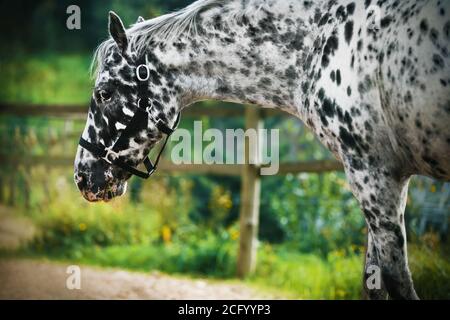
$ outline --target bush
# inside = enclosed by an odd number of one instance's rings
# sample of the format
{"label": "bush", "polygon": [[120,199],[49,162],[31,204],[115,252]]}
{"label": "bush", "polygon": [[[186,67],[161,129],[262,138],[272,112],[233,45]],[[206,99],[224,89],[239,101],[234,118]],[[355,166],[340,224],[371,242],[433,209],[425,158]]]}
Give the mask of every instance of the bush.
{"label": "bush", "polygon": [[159,237],[158,230],[153,222],[154,216],[149,210],[137,205],[132,205],[123,201],[116,201],[112,204],[90,204],[82,200],[76,201],[65,199],[59,199],[49,203],[44,214],[40,214],[34,218],[38,232],[30,247],[34,249],[48,251],[68,250],[82,246],[100,246],[142,244],[149,244]]}
{"label": "bush", "polygon": [[442,252],[442,248],[431,248],[425,245],[410,245],[409,251],[410,253],[409,262],[416,290],[419,297],[423,299],[450,299],[450,261],[446,255]]}
{"label": "bush", "polygon": [[[291,294],[293,298],[308,299],[361,299],[363,290],[362,285],[362,275],[364,259],[363,254],[346,254],[342,251],[331,252],[326,259],[316,255],[296,253],[281,247],[275,248],[265,245],[259,254],[256,275],[252,277],[252,281],[264,286],[278,289]],[[433,249],[424,245],[410,245],[409,250],[410,255],[409,262],[416,290],[421,299],[450,299],[450,261],[440,249]]]}
{"label": "bush", "polygon": [[307,299],[360,299],[362,290],[361,283],[363,261],[361,256],[355,254],[345,255],[341,252],[330,253],[326,259],[314,254],[302,254],[289,251],[284,248],[274,248],[266,244],[261,250],[257,270],[253,280],[262,285],[276,287],[291,294],[294,298]]}

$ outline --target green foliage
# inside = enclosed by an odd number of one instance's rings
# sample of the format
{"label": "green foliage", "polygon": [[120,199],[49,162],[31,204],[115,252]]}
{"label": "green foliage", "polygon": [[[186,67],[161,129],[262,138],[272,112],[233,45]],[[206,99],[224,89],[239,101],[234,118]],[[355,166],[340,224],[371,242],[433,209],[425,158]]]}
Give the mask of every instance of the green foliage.
{"label": "green foliage", "polygon": [[[76,248],[84,246],[103,246],[118,245],[147,244],[163,241],[168,243],[172,241],[172,237],[179,237],[192,229],[188,217],[190,205],[190,183],[186,180],[180,179],[180,187],[176,192],[168,187],[167,179],[154,179],[143,187],[145,198],[139,202],[131,201],[128,196],[120,197],[108,203],[89,203],[81,197],[74,183],[70,171],[64,169],[47,171],[43,166],[36,166],[27,172],[27,181],[32,185],[30,193],[29,207],[16,206],[34,221],[39,232],[31,245],[33,249],[45,252],[49,252]],[[164,230],[168,230],[169,234],[164,235]]]}
{"label": "green foliage", "polygon": [[[363,254],[347,253],[341,250],[332,252],[325,258],[312,254],[302,254],[283,247],[274,247],[265,245],[260,251],[258,258],[258,266],[256,274],[252,277],[251,281],[265,287],[276,288],[283,292],[290,293],[293,297],[303,299],[362,299],[362,272],[364,258]],[[417,245],[411,244],[409,248],[409,262],[416,290],[421,299],[450,299],[450,257],[440,249],[435,248],[425,245]]]}
{"label": "green foliage", "polygon": [[[297,176],[289,175],[285,178],[281,177],[265,177],[262,183],[262,194],[268,195],[262,198],[261,215],[263,221],[272,220],[281,232],[281,241],[286,241],[293,244],[302,252],[319,252],[325,256],[330,252],[343,248],[350,250],[354,249],[353,246],[361,246],[365,243],[364,221],[357,203],[351,193],[342,173],[329,173],[325,174],[301,174]],[[271,235],[274,223],[264,223],[261,229],[261,238],[271,240],[275,237]]]}
{"label": "green foliage", "polygon": [[150,244],[156,237],[157,231],[152,220],[155,216],[148,209],[144,210],[143,206],[132,206],[125,202],[117,202],[113,205],[103,204],[95,205],[78,201],[69,201],[65,197],[61,199],[57,198],[46,206],[45,213],[38,213],[34,218],[39,231],[32,246],[39,251],[47,251],[76,248],[82,246],[105,246],[117,244]]}
{"label": "green foliage", "polygon": [[[410,255],[409,262],[415,286],[419,297],[426,299],[440,298],[441,299],[450,299],[450,256],[448,250],[450,246],[447,242],[446,248],[436,242],[433,244],[427,243],[425,239],[421,244],[411,244],[409,250]],[[434,238],[437,239],[436,235],[430,235]]]}
{"label": "green foliage", "polygon": [[53,55],[41,55],[39,56],[20,56],[10,59],[0,59],[0,70],[2,70],[2,76],[0,79],[0,85],[2,89],[0,92],[0,101],[5,102],[24,103],[47,104],[87,104],[89,100],[92,86],[89,77],[89,71],[90,59],[88,55],[65,55],[61,56]]}
{"label": "green foliage", "polygon": [[80,248],[74,251],[65,251],[64,254],[57,255],[58,258],[75,259],[82,263],[144,271],[157,270],[173,274],[185,273],[193,275],[224,278],[234,275],[237,247],[237,242],[228,240],[226,230],[217,235],[207,231],[194,234],[187,238],[183,242],[179,241],[170,244],[156,243],[149,245],[119,246],[99,247],[90,247]]}
{"label": "green foliage", "polygon": [[291,294],[296,298],[305,299],[360,299],[362,291],[361,280],[363,261],[362,256],[355,254],[346,255],[343,251],[338,251],[330,253],[327,257],[323,257],[313,254],[303,254],[281,247],[274,247],[267,245],[260,250],[257,271],[253,279],[256,283],[266,286],[274,287]]}

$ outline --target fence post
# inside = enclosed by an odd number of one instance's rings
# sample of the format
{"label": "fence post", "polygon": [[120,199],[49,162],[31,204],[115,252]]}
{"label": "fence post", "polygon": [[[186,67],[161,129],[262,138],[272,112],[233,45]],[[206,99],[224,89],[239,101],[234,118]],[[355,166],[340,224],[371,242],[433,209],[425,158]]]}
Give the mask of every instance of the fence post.
{"label": "fence post", "polygon": [[[245,144],[245,158],[246,162],[242,167],[241,197],[240,214],[240,242],[238,259],[237,264],[237,275],[242,278],[254,272],[256,265],[256,260],[258,236],[259,213],[260,199],[260,183],[259,166],[248,163],[251,156],[255,159],[260,159],[258,152],[260,152],[260,138],[258,133],[257,146],[249,146],[248,140]],[[245,111],[245,120],[246,130],[250,128],[257,129],[261,127],[262,123],[258,107],[247,107]]]}

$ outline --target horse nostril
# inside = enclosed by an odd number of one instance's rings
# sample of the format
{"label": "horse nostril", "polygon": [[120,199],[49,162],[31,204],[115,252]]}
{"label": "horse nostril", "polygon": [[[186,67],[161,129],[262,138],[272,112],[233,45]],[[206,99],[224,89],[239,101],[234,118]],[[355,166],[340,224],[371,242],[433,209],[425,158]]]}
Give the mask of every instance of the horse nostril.
{"label": "horse nostril", "polygon": [[107,183],[111,183],[114,179],[114,177],[111,171],[107,171],[105,174],[105,180]]}

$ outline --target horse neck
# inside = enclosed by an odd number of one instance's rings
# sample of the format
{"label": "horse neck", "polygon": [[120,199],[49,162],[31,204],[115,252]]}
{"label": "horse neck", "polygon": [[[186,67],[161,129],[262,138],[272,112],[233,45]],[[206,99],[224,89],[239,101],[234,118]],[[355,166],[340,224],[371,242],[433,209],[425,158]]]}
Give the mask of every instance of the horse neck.
{"label": "horse neck", "polygon": [[177,84],[181,87],[183,92],[182,107],[200,100],[212,99],[233,102],[254,104],[282,109],[295,114],[303,113],[298,108],[307,97],[301,89],[303,84],[308,83],[310,74],[314,67],[311,59],[315,39],[319,32],[316,24],[309,22],[318,6],[323,6],[321,1],[311,2],[307,8],[301,1],[275,0],[276,4],[265,10],[265,8],[246,8],[246,14],[241,17],[234,17],[224,12],[224,8],[209,9],[197,18],[197,33],[182,36],[162,49],[158,48],[155,53],[162,62],[178,70]]}

